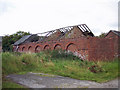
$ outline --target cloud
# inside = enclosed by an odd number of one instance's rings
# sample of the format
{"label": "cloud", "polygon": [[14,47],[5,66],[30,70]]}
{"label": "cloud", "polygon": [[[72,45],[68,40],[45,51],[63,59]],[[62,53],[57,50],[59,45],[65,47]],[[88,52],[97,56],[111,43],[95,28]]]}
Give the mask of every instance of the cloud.
{"label": "cloud", "polygon": [[[10,0],[12,1],[8,3],[8,2],[9,1],[3,2],[8,4],[3,5],[5,4],[1,3],[4,8],[1,12],[2,12],[2,15],[0,17],[0,23],[1,25],[0,30],[2,30],[1,32],[2,36],[4,34],[10,34],[14,33],[19,30],[26,31],[28,31],[32,33],[39,33],[63,27],[81,24],[87,24],[88,26],[93,32],[94,33],[98,35],[102,32],[108,32],[111,28],[115,28],[114,23],[117,22],[117,12],[118,14],[117,7],[117,0]],[[8,10],[8,9],[12,7],[13,5],[14,9]]]}
{"label": "cloud", "polygon": [[0,15],[4,14],[4,13],[9,11],[10,9],[14,7],[12,4],[12,3],[4,1],[0,1]]}
{"label": "cloud", "polygon": [[114,22],[109,25],[114,28],[118,27],[118,22]]}

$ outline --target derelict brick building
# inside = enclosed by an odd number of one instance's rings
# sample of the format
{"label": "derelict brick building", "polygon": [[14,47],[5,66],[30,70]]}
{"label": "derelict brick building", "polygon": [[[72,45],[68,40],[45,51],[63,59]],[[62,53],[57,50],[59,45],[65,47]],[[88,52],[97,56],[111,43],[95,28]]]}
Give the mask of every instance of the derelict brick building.
{"label": "derelict brick building", "polygon": [[[21,52],[39,52],[45,50],[55,50],[60,49],[65,50],[69,52],[70,51],[72,52],[79,57],[84,60],[112,60],[112,59],[120,56],[120,44],[119,46],[120,40],[120,32],[118,31],[112,31],[112,30],[103,38],[95,37],[93,33],[91,31],[86,24],[80,24],[82,25],[71,26],[58,29],[42,33],[34,34],[25,36],[24,35],[21,39],[14,43],[14,51]],[[39,36],[37,35],[39,34]]]}

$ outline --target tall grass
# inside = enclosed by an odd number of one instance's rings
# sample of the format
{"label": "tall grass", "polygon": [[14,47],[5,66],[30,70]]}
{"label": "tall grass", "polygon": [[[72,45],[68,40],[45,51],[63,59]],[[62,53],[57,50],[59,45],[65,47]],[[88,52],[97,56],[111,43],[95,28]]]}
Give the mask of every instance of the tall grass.
{"label": "tall grass", "polygon": [[35,72],[49,73],[52,74],[60,75],[69,77],[82,80],[90,80],[98,82],[105,82],[113,79],[118,77],[118,64],[120,60],[116,59],[113,61],[105,62],[101,61],[95,62],[85,60],[85,61],[82,60],[75,56],[71,53],[69,53],[69,54],[63,51],[44,51],[46,52],[34,53],[12,53],[6,52],[2,53],[2,71],[3,75],[5,75],[13,73],[30,72],[30,71]]}

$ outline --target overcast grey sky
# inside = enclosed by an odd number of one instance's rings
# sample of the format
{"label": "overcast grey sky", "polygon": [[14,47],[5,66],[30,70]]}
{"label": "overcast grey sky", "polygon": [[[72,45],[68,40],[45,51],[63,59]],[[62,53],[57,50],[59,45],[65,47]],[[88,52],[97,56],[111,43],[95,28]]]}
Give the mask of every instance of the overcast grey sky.
{"label": "overcast grey sky", "polygon": [[95,35],[98,35],[102,33],[100,32],[107,32],[110,30],[118,30],[118,1],[120,0],[0,0],[0,35],[5,35],[10,34],[8,35],[15,33],[20,30],[23,31],[29,32],[34,34],[52,30],[64,27],[69,26],[81,24],[87,24],[88,26]]}

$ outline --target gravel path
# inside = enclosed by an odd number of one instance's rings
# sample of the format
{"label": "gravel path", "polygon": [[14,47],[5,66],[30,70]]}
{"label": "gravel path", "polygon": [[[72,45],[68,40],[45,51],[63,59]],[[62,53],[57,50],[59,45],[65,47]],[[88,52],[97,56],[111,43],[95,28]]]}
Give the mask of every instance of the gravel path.
{"label": "gravel path", "polygon": [[68,77],[64,77],[60,76],[47,74],[39,73],[33,73],[32,72],[22,75],[12,74],[7,76],[7,78],[9,78],[13,80],[15,82],[30,88],[118,88],[118,79],[116,79],[106,83],[98,83],[91,81],[81,80],[73,79]]}

